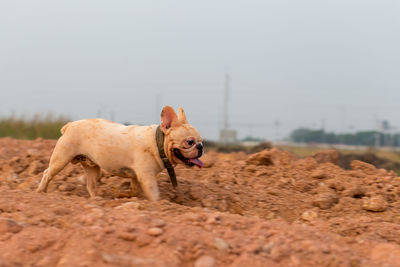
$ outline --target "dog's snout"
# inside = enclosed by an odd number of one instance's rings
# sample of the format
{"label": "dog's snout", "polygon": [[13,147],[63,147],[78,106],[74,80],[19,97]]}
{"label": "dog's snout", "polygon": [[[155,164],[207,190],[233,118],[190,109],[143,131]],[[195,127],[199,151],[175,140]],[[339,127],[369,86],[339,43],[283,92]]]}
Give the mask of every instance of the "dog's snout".
{"label": "dog's snout", "polygon": [[196,147],[198,150],[198,157],[201,157],[203,153],[203,145],[200,143],[196,145]]}

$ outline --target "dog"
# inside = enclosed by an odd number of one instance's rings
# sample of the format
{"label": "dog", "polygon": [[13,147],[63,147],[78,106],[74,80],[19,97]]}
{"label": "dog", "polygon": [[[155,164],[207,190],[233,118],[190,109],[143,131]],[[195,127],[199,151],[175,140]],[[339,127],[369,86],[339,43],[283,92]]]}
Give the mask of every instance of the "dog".
{"label": "dog", "polygon": [[45,170],[37,191],[46,193],[49,182],[69,163],[80,163],[86,174],[88,192],[91,198],[96,197],[96,185],[101,173],[101,169],[113,175],[131,178],[132,192],[136,196],[140,186],[146,197],[152,201],[156,201],[160,198],[156,179],[156,175],[166,168],[156,141],[156,133],[158,126],[164,136],[163,147],[166,157],[172,165],[182,164],[191,167],[196,165],[201,168],[203,164],[199,159],[203,153],[202,137],[196,129],[187,122],[184,110],[180,106],[178,116],[171,106],[165,106],[161,113],[161,125],[144,126],[132,125],[128,126],[102,119],[86,119],[67,123],[61,130],[62,135],[57,142],[50,159],[49,167]]}

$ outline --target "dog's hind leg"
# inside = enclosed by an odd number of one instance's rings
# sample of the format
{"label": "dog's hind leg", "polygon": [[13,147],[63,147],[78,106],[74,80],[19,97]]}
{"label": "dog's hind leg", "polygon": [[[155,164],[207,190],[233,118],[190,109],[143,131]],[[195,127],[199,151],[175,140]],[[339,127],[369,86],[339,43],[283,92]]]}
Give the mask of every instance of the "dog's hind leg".
{"label": "dog's hind leg", "polygon": [[64,158],[60,160],[59,159],[55,160],[51,160],[49,166],[44,172],[41,181],[37,190],[37,192],[46,192],[48,187],[49,182],[53,179],[55,175],[59,173],[71,160],[70,158]]}
{"label": "dog's hind leg", "polygon": [[74,157],[74,156],[75,155],[70,152],[68,153],[69,149],[65,148],[62,142],[62,136],[59,141],[57,143],[52,155],[50,159],[49,167],[44,171],[41,181],[36,191],[39,192],[46,192],[48,187],[49,182],[53,179],[53,177],[59,173]]}
{"label": "dog's hind leg", "polygon": [[81,163],[83,164],[81,164],[84,170],[86,175],[87,185],[87,189],[91,198],[94,198],[96,195],[97,181],[100,176],[101,173],[100,168],[98,165],[92,164],[88,164],[84,162]]}

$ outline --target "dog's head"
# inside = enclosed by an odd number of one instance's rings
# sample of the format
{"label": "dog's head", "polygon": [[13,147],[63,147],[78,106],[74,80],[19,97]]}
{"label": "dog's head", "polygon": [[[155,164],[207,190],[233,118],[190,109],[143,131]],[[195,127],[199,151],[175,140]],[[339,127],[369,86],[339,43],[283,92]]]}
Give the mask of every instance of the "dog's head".
{"label": "dog's head", "polygon": [[161,129],[165,136],[164,150],[165,150],[167,156],[172,164],[184,164],[190,167],[194,166],[203,167],[203,163],[199,159],[203,153],[203,149],[202,138],[197,130],[187,122],[185,112],[180,106],[178,116],[172,107],[167,106],[163,108],[161,115]]}

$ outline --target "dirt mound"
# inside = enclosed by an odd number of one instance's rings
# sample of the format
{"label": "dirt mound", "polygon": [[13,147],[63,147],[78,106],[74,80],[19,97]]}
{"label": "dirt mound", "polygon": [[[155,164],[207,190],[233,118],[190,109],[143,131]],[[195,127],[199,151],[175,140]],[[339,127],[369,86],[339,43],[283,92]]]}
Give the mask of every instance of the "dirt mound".
{"label": "dirt mound", "polygon": [[79,166],[69,164],[50,184],[48,194],[34,193],[56,141],[45,140],[21,141],[0,138],[0,266],[211,266],[400,266],[400,217],[398,213],[400,206],[400,179],[394,172],[376,168],[365,162],[353,161],[350,170],[344,170],[330,160],[313,157],[298,159],[287,152],[275,149],[267,150],[251,155],[242,152],[227,154],[209,152],[204,159],[207,168],[199,169],[180,167],[176,169],[179,185],[177,189],[172,188],[166,173],[161,173],[158,178],[162,201],[155,203],[149,202],[142,196],[130,198],[129,180],[105,174],[99,181],[98,192],[99,198],[92,200],[88,199],[83,173]]}
{"label": "dirt mound", "polygon": [[385,158],[379,157],[372,153],[364,153],[362,154],[340,154],[338,163],[342,168],[346,169],[350,169],[351,167],[350,165],[351,161],[355,160],[359,160],[373,165],[377,167],[377,168],[381,168],[398,172],[400,172],[400,163],[394,162],[390,160]]}
{"label": "dirt mound", "polygon": [[329,163],[338,164],[339,162],[339,153],[335,150],[332,149],[328,150],[315,153],[312,157],[319,163]]}

